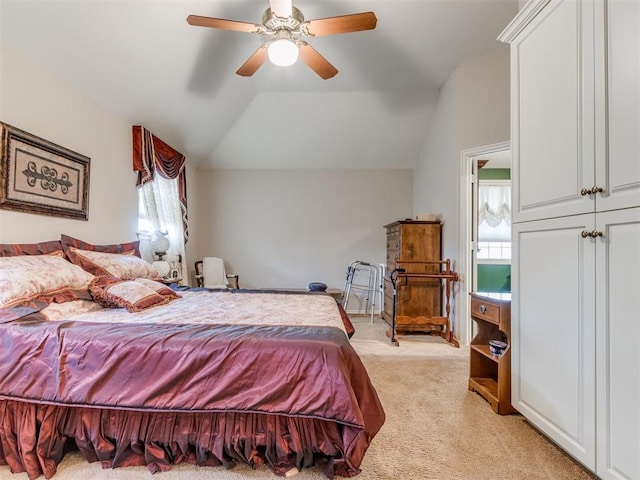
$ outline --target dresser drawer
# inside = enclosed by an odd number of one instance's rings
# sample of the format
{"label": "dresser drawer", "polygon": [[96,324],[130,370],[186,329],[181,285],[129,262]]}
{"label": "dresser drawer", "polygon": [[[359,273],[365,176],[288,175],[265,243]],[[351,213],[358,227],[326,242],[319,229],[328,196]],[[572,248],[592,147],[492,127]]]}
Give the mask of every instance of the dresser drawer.
{"label": "dresser drawer", "polygon": [[387,226],[387,234],[390,235],[394,235],[392,234],[399,235],[400,231],[400,224],[393,224],[395,225],[391,225]]}
{"label": "dresser drawer", "polygon": [[472,296],[471,301],[471,316],[479,318],[496,324],[500,324],[500,306],[487,299],[480,299]]}
{"label": "dresser drawer", "polygon": [[396,265],[396,261],[400,258],[398,249],[389,249],[388,248],[386,257],[387,263],[387,268],[389,268],[394,269]]}

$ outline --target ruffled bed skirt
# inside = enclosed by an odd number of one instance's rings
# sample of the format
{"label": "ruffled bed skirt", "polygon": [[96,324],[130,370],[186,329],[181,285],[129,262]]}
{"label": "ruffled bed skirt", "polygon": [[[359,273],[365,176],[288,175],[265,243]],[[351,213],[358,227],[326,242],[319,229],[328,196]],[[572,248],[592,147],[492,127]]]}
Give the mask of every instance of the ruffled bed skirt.
{"label": "ruffled bed skirt", "polygon": [[147,412],[47,405],[0,399],[0,464],[8,465],[13,473],[26,472],[31,480],[41,475],[50,478],[55,474],[58,465],[69,448],[77,448],[88,462],[101,461],[103,468],[147,465],[152,473],[168,470],[172,464],[188,462],[203,466],[224,466],[231,469],[238,461],[256,468],[268,464],[277,475],[283,475],[293,468],[301,469],[326,460],[325,474],[331,479],[335,475],[350,477],[360,473],[359,464],[365,451],[357,453],[357,465],[344,459],[344,442],[356,436],[345,431],[352,427],[325,420],[253,413],[233,413]]}

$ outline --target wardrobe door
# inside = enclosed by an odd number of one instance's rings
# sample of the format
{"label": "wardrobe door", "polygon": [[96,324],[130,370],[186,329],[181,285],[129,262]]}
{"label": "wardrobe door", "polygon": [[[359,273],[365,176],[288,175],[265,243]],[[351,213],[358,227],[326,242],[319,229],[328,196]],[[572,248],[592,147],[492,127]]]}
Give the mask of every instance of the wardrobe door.
{"label": "wardrobe door", "polygon": [[593,3],[571,0],[552,0],[518,35],[511,44],[512,108],[513,175],[514,181],[513,222],[592,212],[594,208],[593,198],[581,192],[583,188],[592,188],[594,179],[593,37]]}
{"label": "wardrobe door", "polygon": [[597,370],[598,446],[597,474],[603,479],[627,480],[640,478],[640,351],[640,252],[640,207],[615,211],[597,215],[596,230],[603,235],[596,238]]}
{"label": "wardrobe door", "polygon": [[596,210],[600,211],[631,207],[640,205],[640,6],[639,0],[603,0],[597,4],[596,24],[599,28],[597,37],[596,62],[597,74],[596,101],[598,122],[596,139],[600,142],[597,149],[596,178],[595,185],[605,190],[596,196]]}
{"label": "wardrobe door", "polygon": [[513,231],[512,292],[512,405],[532,423],[588,468],[595,470],[595,303],[593,298],[595,286],[595,239],[585,235],[595,229],[593,213],[577,216],[514,224]]}

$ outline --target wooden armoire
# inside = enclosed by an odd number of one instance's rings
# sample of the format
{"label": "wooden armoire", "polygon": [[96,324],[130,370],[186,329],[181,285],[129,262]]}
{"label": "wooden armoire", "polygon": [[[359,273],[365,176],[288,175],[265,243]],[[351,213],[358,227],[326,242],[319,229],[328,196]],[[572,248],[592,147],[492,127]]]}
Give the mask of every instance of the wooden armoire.
{"label": "wooden armoire", "polygon": [[[441,221],[416,221],[407,219],[386,225],[386,275],[384,281],[384,294],[385,298],[382,318],[391,325],[393,312],[393,285],[390,279],[390,274],[399,266],[412,273],[437,273],[441,267],[437,265],[424,265],[409,262],[441,261]],[[402,286],[397,288],[396,311],[396,316],[429,318],[442,315],[442,287],[440,279],[420,278],[408,278],[402,280]],[[433,331],[436,327],[418,320],[408,321],[397,321],[396,332],[419,331]],[[402,261],[410,263],[401,264]]]}

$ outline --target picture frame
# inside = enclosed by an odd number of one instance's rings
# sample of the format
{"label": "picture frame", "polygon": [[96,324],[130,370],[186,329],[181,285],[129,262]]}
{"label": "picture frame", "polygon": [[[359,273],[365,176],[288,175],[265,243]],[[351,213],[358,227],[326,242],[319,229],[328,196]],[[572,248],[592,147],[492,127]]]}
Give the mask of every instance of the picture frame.
{"label": "picture frame", "polygon": [[0,121],[0,208],[22,212],[62,217],[73,219],[88,220],[89,172],[90,158]]}
{"label": "picture frame", "polygon": [[171,262],[171,266],[170,271],[168,277],[174,280],[175,281],[181,281],[182,279],[182,267],[180,262],[174,261],[176,262]]}

